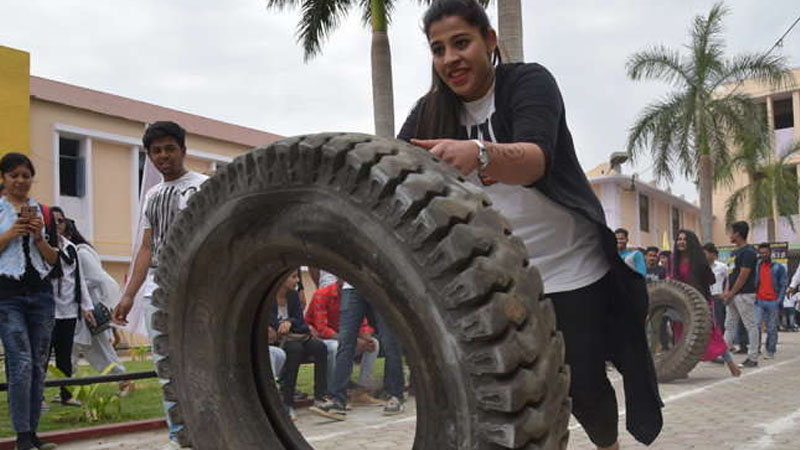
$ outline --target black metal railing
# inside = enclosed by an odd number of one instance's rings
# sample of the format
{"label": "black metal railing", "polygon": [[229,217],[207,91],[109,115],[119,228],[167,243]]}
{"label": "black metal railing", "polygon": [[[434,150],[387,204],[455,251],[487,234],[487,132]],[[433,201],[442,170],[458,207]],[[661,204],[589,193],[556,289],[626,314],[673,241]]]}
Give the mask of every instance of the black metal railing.
{"label": "black metal railing", "polygon": [[[77,386],[101,383],[137,380],[143,379],[156,378],[157,376],[156,371],[147,371],[145,372],[137,372],[109,375],[72,378],[67,378],[49,379],[45,380],[45,387]],[[8,391],[8,383],[0,383],[0,392]]]}

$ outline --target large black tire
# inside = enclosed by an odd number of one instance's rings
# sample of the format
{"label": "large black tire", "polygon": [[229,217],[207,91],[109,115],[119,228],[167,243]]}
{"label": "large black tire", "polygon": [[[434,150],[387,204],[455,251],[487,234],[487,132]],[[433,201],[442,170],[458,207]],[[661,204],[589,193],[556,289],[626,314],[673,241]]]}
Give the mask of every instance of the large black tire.
{"label": "large black tire", "polygon": [[355,285],[386,318],[401,341],[415,371],[418,409],[414,449],[566,449],[570,406],[562,336],[556,331],[553,305],[543,297],[538,271],[528,265],[525,247],[479,189],[464,182],[456,172],[426,152],[402,142],[352,134],[324,134],[286,139],[239,157],[206,182],[173,225],[160,257],[152,327],[160,333],[154,340],[159,378],[170,380],[163,385],[164,398],[177,403],[169,413],[174,423],[186,426],[179,439],[199,449],[311,449],[282,411],[274,385],[263,382],[270,373],[265,333],[269,294],[290,268],[308,264],[334,272]]}
{"label": "large black tire", "polygon": [[[705,352],[712,330],[711,314],[706,300],[701,293],[689,285],[675,280],[665,280],[648,283],[648,290],[650,299],[648,321],[649,337],[658,379],[665,382],[684,377],[698,364]],[[660,320],[665,311],[670,311],[666,315],[672,317],[682,328],[679,338],[674,340],[672,333],[675,328],[668,329],[669,346],[662,346],[663,335],[657,332],[658,328],[667,323]]]}

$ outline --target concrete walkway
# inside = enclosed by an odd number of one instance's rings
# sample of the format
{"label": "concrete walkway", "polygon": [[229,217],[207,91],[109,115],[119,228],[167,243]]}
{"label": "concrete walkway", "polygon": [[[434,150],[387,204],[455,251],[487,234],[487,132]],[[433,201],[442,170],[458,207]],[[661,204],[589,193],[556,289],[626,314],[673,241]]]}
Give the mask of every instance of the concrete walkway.
{"label": "concrete walkway", "polygon": [[[702,362],[685,380],[661,385],[661,392],[666,406],[664,410],[665,426],[661,436],[650,448],[635,443],[626,432],[621,431],[622,449],[682,450],[687,449],[736,450],[800,450],[800,333],[780,333],[777,357],[773,360],[761,360],[758,368],[744,370],[743,376],[737,379],[730,377],[725,366]],[[344,423],[328,421],[303,410],[299,411],[297,426],[315,450],[410,449],[413,441],[416,420],[415,405],[411,400],[405,414],[389,418],[382,416],[380,408],[358,408],[348,414],[348,420]],[[164,433],[149,432],[59,446],[63,450],[157,450],[166,442]],[[585,433],[573,419],[569,450],[593,449]],[[619,375],[612,374],[612,383],[621,397],[622,390]],[[620,413],[620,429],[624,431],[625,413],[624,409]],[[737,354],[737,361],[745,358]]]}

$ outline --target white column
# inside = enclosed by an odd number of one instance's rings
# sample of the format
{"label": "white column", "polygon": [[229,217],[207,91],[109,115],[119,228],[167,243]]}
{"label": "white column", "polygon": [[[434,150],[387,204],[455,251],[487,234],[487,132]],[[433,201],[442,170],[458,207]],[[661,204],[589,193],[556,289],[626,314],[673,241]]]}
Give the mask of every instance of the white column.
{"label": "white column", "polygon": [[772,96],[767,96],[766,101],[767,119],[768,131],[768,135],[770,148],[774,154],[777,150],[775,147],[775,134],[774,111],[774,107],[773,100]]}
{"label": "white column", "polygon": [[86,239],[93,243],[94,239],[94,225],[95,221],[94,212],[94,205],[93,201],[94,197],[93,192],[93,142],[92,138],[87,137],[84,142],[84,166],[85,170],[84,177],[85,186],[84,211],[86,211],[87,220],[86,229],[88,232]]}
{"label": "white column", "polygon": [[132,240],[136,240],[139,217],[139,188],[138,177],[139,155],[140,147],[135,145],[130,147],[131,157],[131,172],[130,197],[131,219],[131,234]]}
{"label": "white column", "polygon": [[793,119],[794,137],[796,142],[800,142],[800,90],[797,90],[792,93],[792,103]]}

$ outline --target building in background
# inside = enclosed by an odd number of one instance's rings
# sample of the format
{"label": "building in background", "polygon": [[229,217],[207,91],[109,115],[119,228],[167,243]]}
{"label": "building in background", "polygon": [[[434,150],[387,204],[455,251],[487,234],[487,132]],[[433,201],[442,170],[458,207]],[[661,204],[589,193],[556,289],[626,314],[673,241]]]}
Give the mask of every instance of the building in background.
{"label": "building in background", "polygon": [[160,120],[173,120],[187,130],[186,144],[188,151],[185,165],[192,170],[208,174],[254,147],[276,141],[280,136],[166,108],[156,105],[30,75],[28,53],[0,46],[0,153],[15,151],[27,154],[32,160],[37,170],[33,191],[35,198],[45,204],[61,206],[69,217],[75,218],[81,232],[94,244],[108,272],[122,284],[127,273],[138,219],[140,184],[146,156],[140,141],[147,124]]}
{"label": "building in background", "polygon": [[[726,89],[735,89],[739,92],[750,96],[763,107],[771,136],[771,140],[776,156],[800,140],[800,68],[792,70],[794,82],[777,89],[749,80],[737,85],[727,86]],[[788,221],[782,217],[778,219],[775,226],[775,236],[768,236],[768,226],[772,218],[763,218],[751,224],[751,233],[750,242],[764,242],[770,240],[774,242],[787,241],[793,249],[800,245],[798,234],[800,230],[800,204],[792,217],[797,231],[793,231]],[[713,201],[714,212],[713,233],[714,243],[727,243],[725,216],[726,204],[733,192],[747,184],[747,176],[743,171],[734,175],[734,182],[729,186],[719,186],[714,190]],[[789,161],[789,173],[795,177],[800,176],[800,155],[795,154]],[[748,206],[744,206],[739,212],[737,220],[749,220]]]}
{"label": "building in background", "polygon": [[600,200],[604,210],[607,224],[611,229],[624,228],[629,231],[630,246],[635,247],[656,246],[663,249],[668,245],[671,249],[679,229],[687,229],[698,233],[700,228],[699,218],[700,210],[698,206],[666,190],[661,189],[653,183],[642,182],[634,175],[622,174],[622,165],[627,159],[623,153],[613,153],[609,162],[601,164],[586,173],[595,193]]}

